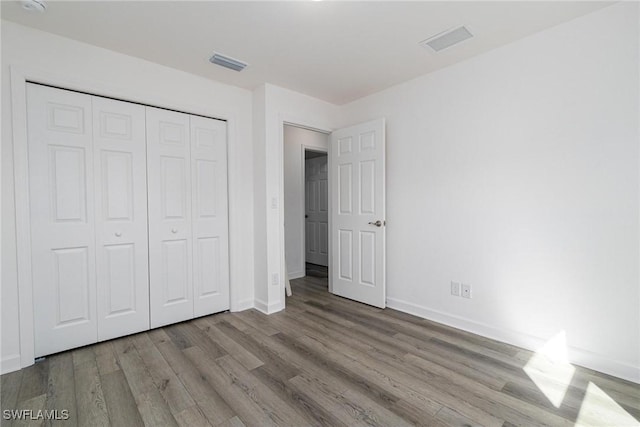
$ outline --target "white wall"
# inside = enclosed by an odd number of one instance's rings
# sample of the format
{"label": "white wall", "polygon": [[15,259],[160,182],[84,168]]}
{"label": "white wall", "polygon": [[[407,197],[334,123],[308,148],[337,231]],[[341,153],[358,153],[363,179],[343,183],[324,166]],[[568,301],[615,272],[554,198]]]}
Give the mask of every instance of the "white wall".
{"label": "white wall", "polygon": [[267,249],[267,235],[266,231],[267,225],[265,211],[268,207],[267,202],[266,163],[265,159],[266,153],[265,127],[266,123],[266,88],[264,85],[253,91],[253,120],[254,168],[253,172],[254,184],[254,204],[255,208],[254,223],[254,246],[255,250],[254,281],[254,295],[257,309],[267,313],[268,290]]}
{"label": "white wall", "polygon": [[[337,118],[338,107],[323,101],[279,87],[268,84],[254,91],[254,111],[264,116],[264,122],[257,125],[255,142],[255,171],[256,229],[258,224],[264,224],[266,232],[266,240],[265,245],[256,246],[256,308],[267,313],[272,313],[283,309],[285,304],[283,279],[286,271],[284,263],[284,210],[282,209],[284,197],[283,180],[283,138],[285,122],[325,131],[331,131]],[[278,284],[273,283],[274,274],[278,276]],[[264,221],[258,217],[263,215]]]}
{"label": "white wall", "polygon": [[286,269],[290,280],[305,276],[304,239],[304,200],[303,161],[305,149],[312,148],[327,152],[329,143],[329,135],[320,132],[293,126],[284,125],[284,213],[285,235]]}
{"label": "white wall", "polygon": [[19,368],[20,350],[18,332],[19,319],[16,256],[15,216],[13,184],[12,118],[9,74],[10,66],[16,66],[27,73],[45,75],[52,81],[68,82],[73,88],[145,103],[211,116],[229,118],[229,168],[231,303],[232,310],[239,310],[253,306],[254,279],[253,194],[252,94],[248,91],[225,85],[149,62],[28,28],[2,20],[2,288],[2,334],[1,343],[2,371]]}
{"label": "white wall", "polygon": [[[638,4],[620,3],[450,67],[349,104],[340,111],[344,125],[386,115],[387,123],[387,284],[389,306],[492,337],[534,348],[564,329],[574,362],[640,382],[639,169],[639,87]],[[472,284],[473,300],[449,295],[451,280]]]}

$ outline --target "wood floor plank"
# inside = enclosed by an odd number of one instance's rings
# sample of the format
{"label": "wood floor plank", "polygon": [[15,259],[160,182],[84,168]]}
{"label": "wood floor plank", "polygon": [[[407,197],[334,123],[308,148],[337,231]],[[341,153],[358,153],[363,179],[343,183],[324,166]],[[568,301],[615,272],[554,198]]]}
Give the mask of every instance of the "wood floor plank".
{"label": "wood floor plank", "polygon": [[49,411],[56,411],[62,415],[62,411],[68,411],[68,419],[60,420],[51,420],[45,423],[45,425],[58,426],[78,426],[78,413],[76,405],[76,395],[73,358],[71,354],[67,352],[55,355],[49,358],[49,372],[47,384],[47,394],[44,408]]}
{"label": "wood floor plank", "polygon": [[251,349],[251,353],[255,355],[258,359],[264,363],[274,367],[281,377],[285,380],[293,377],[299,373],[299,369],[271,347],[265,343],[264,339],[261,338],[261,334],[251,334],[251,328],[248,327],[243,331],[236,329],[235,326],[225,321],[218,324],[218,328],[240,345],[246,348]]}
{"label": "wood floor plank", "polygon": [[110,421],[112,426],[120,426],[143,427],[144,423],[139,412],[126,378],[122,371],[120,369],[101,375],[102,389],[108,412]]}
{"label": "wood floor plank", "polygon": [[20,383],[20,389],[18,393],[17,402],[18,403],[29,400],[33,398],[47,393],[49,360],[45,359],[23,369],[22,381]]}
{"label": "wood floor plank", "polygon": [[78,425],[83,426],[87,425],[98,426],[110,426],[109,416],[104,397],[100,378],[93,351],[90,348],[86,347],[73,353],[75,390],[76,403],[78,418],[77,416]]}
{"label": "wood floor plank", "polygon": [[104,375],[120,370],[115,352],[113,348],[113,343],[110,341],[98,343],[94,347],[94,352],[98,369],[101,375]]}
{"label": "wood floor plank", "polygon": [[[16,409],[18,401],[18,395],[25,369],[20,370],[5,374],[0,377],[0,408],[2,411],[7,410],[12,410]],[[10,421],[2,418],[1,425],[11,425]]]}
{"label": "wood floor plank", "polygon": [[[432,364],[426,364],[427,369],[419,372],[423,374],[428,373],[428,378],[443,389],[451,392],[473,405],[503,420],[521,424],[539,423],[541,425],[572,427],[570,420],[563,418],[559,415],[546,411],[527,402],[468,380],[463,376],[453,371],[437,368]],[[422,360],[412,355],[406,357],[420,362],[415,366],[425,366]],[[458,409],[452,405],[445,405],[452,409]]]}
{"label": "wood floor plank", "polygon": [[[484,355],[468,350],[449,345],[442,346],[430,339],[425,340],[405,335],[401,333],[394,336],[401,345],[408,344],[414,348],[409,352],[428,360],[438,356],[441,359],[448,359],[452,362],[460,366],[479,372],[487,372],[498,381],[496,385],[513,381],[523,380],[528,382],[528,378],[525,372],[520,368],[511,364],[505,364]],[[450,351],[454,349],[455,347],[456,351]]]}
{"label": "wood floor plank", "polygon": [[[377,401],[380,405],[385,406],[391,405],[401,399],[392,387],[385,384],[381,387],[379,383],[370,381],[369,377],[361,375],[361,372],[353,372],[352,366],[342,365],[339,360],[331,356],[330,352],[318,351],[309,348],[298,340],[277,334],[275,337],[280,342],[299,354],[303,358],[314,364],[318,367],[336,377],[349,386]],[[309,366],[304,370],[310,370]],[[313,369],[317,372],[317,368]]]}
{"label": "wood floor plank", "polygon": [[201,409],[197,404],[193,406],[182,411],[175,417],[178,424],[182,427],[212,427]]}
{"label": "wood floor plank", "polygon": [[248,324],[252,325],[256,329],[257,329],[264,334],[269,336],[280,332],[272,323],[268,316],[254,309],[250,309],[242,312],[234,313],[233,312],[233,316],[238,318]]}
{"label": "wood floor plank", "polygon": [[210,423],[215,426],[228,420],[234,417],[235,413],[220,395],[216,389],[214,384],[210,383],[207,379],[187,357],[176,347],[170,339],[165,340],[161,338],[154,343],[162,355],[172,368],[189,393]]}
{"label": "wood floor plank", "polygon": [[154,383],[151,376],[139,354],[133,341],[128,337],[113,341],[115,351],[118,357],[118,361],[130,387],[133,396],[137,404],[138,410],[145,425],[156,426],[156,425],[171,426],[178,426],[174,418],[167,403]]}
{"label": "wood floor plank", "polygon": [[289,380],[290,386],[298,395],[305,396],[306,400],[314,401],[316,405],[321,407],[333,415],[331,417],[338,419],[338,425],[357,426],[366,424],[357,419],[351,412],[346,410],[343,406],[340,398],[345,391],[339,388],[336,389],[334,385],[324,382],[322,378],[311,376],[305,373],[301,374]]}
{"label": "wood floor plank", "polygon": [[272,392],[286,402],[312,425],[316,426],[337,427],[346,426],[328,410],[319,405],[305,394],[299,393],[291,384],[287,378],[284,382],[278,372],[270,365],[264,365],[252,371],[253,375],[264,384],[271,389]]}
{"label": "wood floor plank", "polygon": [[204,352],[214,358],[218,358],[227,354],[218,344],[208,339],[202,330],[201,330],[191,322],[184,322],[179,324],[174,325],[164,328],[167,333],[178,347],[178,348],[183,349],[195,346],[198,346],[202,348]]}
{"label": "wood floor plank", "polygon": [[243,389],[233,383],[231,379],[214,360],[210,358],[198,347],[193,347],[183,350],[187,356],[214,387],[218,390],[227,403],[234,411],[245,425],[250,426],[277,426],[277,422],[274,422],[269,413],[264,412],[261,406],[248,396]]}
{"label": "wood floor plank", "polygon": [[506,385],[510,378],[503,378],[494,371],[487,369],[483,366],[477,366],[467,359],[461,358],[455,354],[443,354],[429,350],[431,345],[428,341],[419,341],[412,338],[408,337],[411,343],[396,338],[397,345],[403,349],[407,350],[407,354],[413,354],[425,360],[439,365],[448,369],[456,371],[468,377],[470,380],[478,382],[496,390],[500,390]]}
{"label": "wood floor plank", "polygon": [[79,368],[85,366],[85,365],[92,366],[96,363],[96,356],[92,346],[86,346],[72,350],[74,368]]}
{"label": "wood floor plank", "polygon": [[[44,409],[46,398],[46,394],[41,394],[19,402],[16,408],[19,412],[22,412],[22,416],[18,419],[14,419],[11,425],[17,427],[34,427],[44,425],[43,420],[33,420],[31,414],[35,414]],[[26,413],[22,411],[31,411]]]}
{"label": "wood floor plank", "polygon": [[340,364],[346,366],[353,372],[359,374],[380,388],[399,397],[403,401],[425,411],[431,415],[436,414],[442,406],[439,402],[421,393],[417,388],[409,375],[399,377],[397,372],[391,373],[390,368],[386,368],[381,364],[364,354],[351,349],[346,346],[324,340],[320,341],[310,337],[304,337],[299,340],[309,348],[324,353],[326,357],[331,358]]}
{"label": "wood floor plank", "polygon": [[229,377],[234,385],[238,386],[245,393],[247,397],[252,399],[259,404],[264,412],[269,414],[271,419],[278,425],[289,426],[306,426],[311,425],[286,403],[261,382],[234,359],[227,355],[216,360],[218,364]]}
{"label": "wood floor plank", "polygon": [[216,427],[246,427],[246,425],[241,421],[239,417],[235,416],[234,417],[221,424],[220,424]]}
{"label": "wood floor plank", "polygon": [[183,385],[162,355],[145,332],[132,337],[138,352],[154,382],[155,386],[160,392],[169,407],[174,418],[180,413],[189,408],[195,406],[195,402],[186,390]]}
{"label": "wood floor plank", "polygon": [[303,373],[289,381],[296,386],[298,391],[303,394],[305,389],[311,399],[317,399],[319,404],[330,409],[343,423],[353,426],[407,426],[412,425],[407,422],[382,406],[358,392],[351,390],[347,390],[339,394],[328,385],[317,378],[310,378],[304,373]]}
{"label": "wood floor plank", "polygon": [[437,414],[433,415],[421,408],[419,408],[414,405],[404,401],[405,400],[401,400],[389,407],[390,411],[400,416],[404,419],[417,426],[432,427],[447,427],[449,426],[437,418]]}
{"label": "wood floor plank", "polygon": [[223,333],[209,318],[204,318],[196,320],[195,325],[202,329],[209,338],[220,346],[230,355],[245,367],[246,369],[251,370],[263,365],[263,362],[254,355],[248,350]]}

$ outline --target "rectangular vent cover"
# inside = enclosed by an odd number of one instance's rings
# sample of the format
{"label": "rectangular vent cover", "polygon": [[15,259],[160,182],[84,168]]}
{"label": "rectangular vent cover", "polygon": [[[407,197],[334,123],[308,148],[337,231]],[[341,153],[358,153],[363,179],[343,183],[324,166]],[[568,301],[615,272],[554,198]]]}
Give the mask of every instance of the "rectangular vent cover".
{"label": "rectangular vent cover", "polygon": [[471,38],[473,35],[466,27],[463,26],[446,31],[423,41],[419,43],[424,47],[429,48],[435,52],[439,52],[461,42]]}
{"label": "rectangular vent cover", "polygon": [[214,53],[214,55],[210,58],[210,62],[217,65],[236,71],[242,71],[248,64],[238,60],[222,55],[218,53]]}

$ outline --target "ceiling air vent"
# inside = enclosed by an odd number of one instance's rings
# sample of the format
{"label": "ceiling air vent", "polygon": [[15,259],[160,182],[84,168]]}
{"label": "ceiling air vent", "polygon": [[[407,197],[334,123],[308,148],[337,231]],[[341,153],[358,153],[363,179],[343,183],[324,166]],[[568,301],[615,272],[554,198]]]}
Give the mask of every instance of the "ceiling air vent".
{"label": "ceiling air vent", "polygon": [[236,71],[242,71],[248,64],[238,60],[222,55],[216,52],[210,59],[211,63]]}
{"label": "ceiling air vent", "polygon": [[439,52],[461,42],[473,37],[473,35],[466,27],[462,26],[438,34],[419,43],[422,46],[436,52]]}

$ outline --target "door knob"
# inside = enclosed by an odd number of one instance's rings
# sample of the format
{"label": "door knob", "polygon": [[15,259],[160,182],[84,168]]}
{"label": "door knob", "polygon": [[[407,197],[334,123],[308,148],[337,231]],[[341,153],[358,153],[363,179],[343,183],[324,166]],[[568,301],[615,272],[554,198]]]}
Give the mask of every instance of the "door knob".
{"label": "door knob", "polygon": [[172,228],[171,231],[171,232],[175,234],[175,232],[176,234],[178,230],[176,228]]}
{"label": "door knob", "polygon": [[367,224],[372,225],[374,225],[378,227],[381,227],[383,225],[382,221],[378,220],[374,222],[370,222]]}
{"label": "door knob", "polygon": [[308,215],[305,214],[305,218],[308,218]]}
{"label": "door knob", "polygon": [[115,231],[115,235],[116,237],[120,237],[122,236],[122,232],[118,231],[116,233]]}

